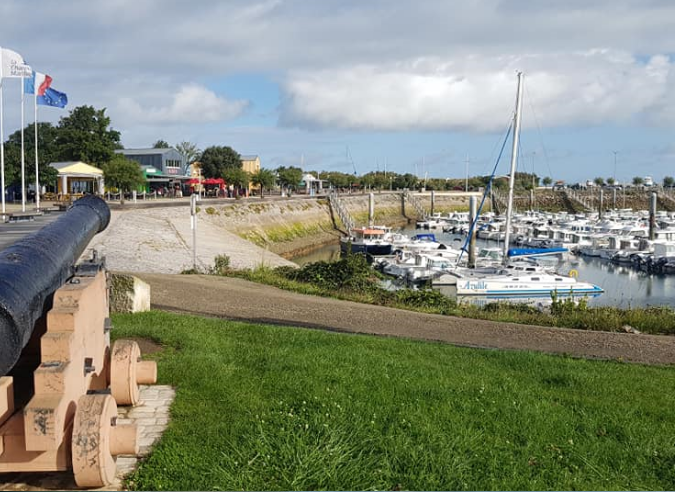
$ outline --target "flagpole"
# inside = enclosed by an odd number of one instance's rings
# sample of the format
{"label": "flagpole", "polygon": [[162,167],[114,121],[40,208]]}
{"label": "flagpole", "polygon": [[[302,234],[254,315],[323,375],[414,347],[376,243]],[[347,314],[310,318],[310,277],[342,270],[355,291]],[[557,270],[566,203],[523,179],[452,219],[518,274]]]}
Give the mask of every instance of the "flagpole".
{"label": "flagpole", "polygon": [[4,154],[4,138],[3,115],[3,86],[4,88],[3,79],[3,64],[2,55],[3,51],[0,46],[0,185],[2,197],[1,199],[3,219],[6,211],[5,196],[5,177]]}
{"label": "flagpole", "polygon": [[40,209],[40,194],[39,171],[38,146],[38,119],[37,96],[37,90],[34,88],[33,92],[34,96],[34,119],[35,141],[35,196],[36,210],[39,211]]}
{"label": "flagpole", "polygon": [[25,177],[25,167],[24,144],[24,89],[24,85],[23,81],[24,77],[22,75],[21,80],[21,177],[22,199],[22,212],[26,212],[26,200]]}

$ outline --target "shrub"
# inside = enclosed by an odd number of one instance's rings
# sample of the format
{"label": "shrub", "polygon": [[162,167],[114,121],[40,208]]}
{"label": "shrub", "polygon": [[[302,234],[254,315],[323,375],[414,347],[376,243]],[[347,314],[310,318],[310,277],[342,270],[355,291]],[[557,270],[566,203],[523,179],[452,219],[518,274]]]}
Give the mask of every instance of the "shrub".
{"label": "shrub", "polygon": [[353,254],[332,263],[323,261],[309,264],[298,270],[292,271],[284,270],[283,274],[294,280],[311,283],[320,287],[328,289],[341,289],[368,290],[377,285],[377,278],[373,270],[368,263],[364,255]]}
{"label": "shrub", "polygon": [[214,259],[214,266],[210,273],[214,275],[225,275],[229,272],[230,268],[230,256],[223,254],[217,255]]}

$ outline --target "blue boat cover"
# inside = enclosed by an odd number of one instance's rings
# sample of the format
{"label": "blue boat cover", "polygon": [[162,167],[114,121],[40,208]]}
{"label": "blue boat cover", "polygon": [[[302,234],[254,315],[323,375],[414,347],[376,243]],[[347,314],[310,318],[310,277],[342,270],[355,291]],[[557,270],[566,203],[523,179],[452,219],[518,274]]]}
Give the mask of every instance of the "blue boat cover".
{"label": "blue boat cover", "polygon": [[431,233],[420,233],[412,237],[413,240],[426,240],[434,242],[438,242],[436,240],[435,234]]}
{"label": "blue boat cover", "polygon": [[507,256],[510,257],[538,256],[546,255],[550,255],[567,252],[568,250],[567,248],[559,247],[553,248],[512,248],[507,251]]}

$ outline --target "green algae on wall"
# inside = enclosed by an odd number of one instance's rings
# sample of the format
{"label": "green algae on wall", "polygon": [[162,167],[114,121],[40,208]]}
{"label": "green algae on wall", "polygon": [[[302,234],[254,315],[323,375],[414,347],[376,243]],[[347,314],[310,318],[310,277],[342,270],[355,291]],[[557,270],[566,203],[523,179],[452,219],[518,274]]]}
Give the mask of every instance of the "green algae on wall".
{"label": "green algae on wall", "polygon": [[239,233],[239,236],[259,246],[268,246],[277,243],[290,242],[295,240],[312,236],[325,232],[334,230],[331,221],[311,222],[294,222],[289,224],[253,229]]}

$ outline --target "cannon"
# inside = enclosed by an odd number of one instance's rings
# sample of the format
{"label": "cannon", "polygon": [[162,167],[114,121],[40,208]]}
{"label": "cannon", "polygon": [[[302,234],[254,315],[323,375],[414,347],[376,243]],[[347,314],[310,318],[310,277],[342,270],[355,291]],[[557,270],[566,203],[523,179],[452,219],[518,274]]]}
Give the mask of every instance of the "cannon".
{"label": "cannon", "polygon": [[108,288],[108,277],[103,261],[97,258],[77,264],[78,260],[94,235],[106,228],[110,220],[110,211],[106,203],[91,194],[78,200],[57,220],[0,252],[0,472],[34,472],[73,470],[76,483],[83,487],[98,487],[111,484],[116,474],[115,456],[138,453],[137,432],[135,425],[116,425],[117,405],[136,405],[139,401],[139,384],[153,384],[156,380],[155,362],[141,361],[138,343],[119,339],[111,348]]}

